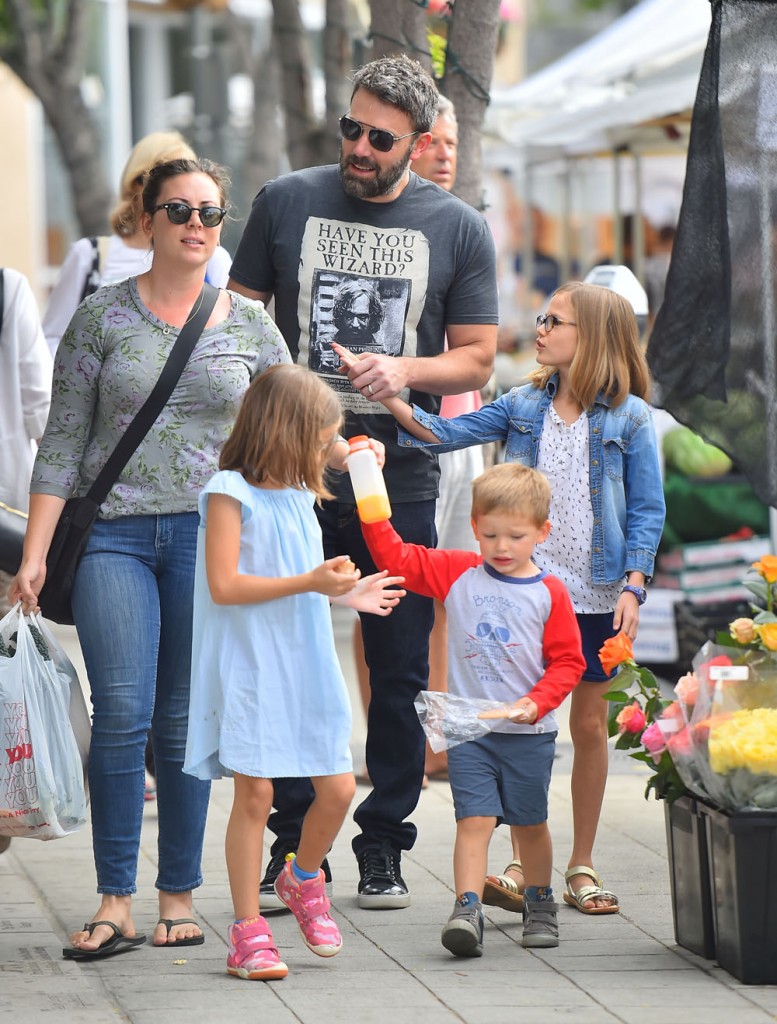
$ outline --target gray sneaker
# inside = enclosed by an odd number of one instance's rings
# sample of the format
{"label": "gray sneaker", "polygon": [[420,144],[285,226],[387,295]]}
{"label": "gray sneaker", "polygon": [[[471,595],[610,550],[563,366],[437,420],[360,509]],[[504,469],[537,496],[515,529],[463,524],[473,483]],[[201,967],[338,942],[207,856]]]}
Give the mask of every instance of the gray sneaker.
{"label": "gray sneaker", "polygon": [[456,956],[465,957],[481,957],[483,949],[483,942],[484,920],[481,902],[465,903],[457,898],[452,912],[442,931],[441,938],[442,945]]}
{"label": "gray sneaker", "polygon": [[557,916],[558,906],[555,902],[547,900],[532,901],[525,897],[524,902],[523,919],[524,923],[521,943],[524,948],[546,948],[555,947],[559,945]]}

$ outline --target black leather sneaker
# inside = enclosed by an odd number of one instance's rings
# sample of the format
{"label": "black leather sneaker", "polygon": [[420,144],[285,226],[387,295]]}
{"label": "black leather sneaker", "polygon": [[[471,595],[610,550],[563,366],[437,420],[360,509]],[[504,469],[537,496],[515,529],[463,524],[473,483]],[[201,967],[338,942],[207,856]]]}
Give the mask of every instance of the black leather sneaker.
{"label": "black leather sneaker", "polygon": [[[271,857],[260,885],[259,896],[260,910],[261,914],[276,912],[287,911],[288,907],[280,899],[275,891],[274,884],[285,864],[288,853],[295,852],[294,850],[283,849]],[[333,894],[333,888],[331,870],[326,858],[322,863],[325,879],[325,889],[327,897],[331,899]]]}
{"label": "black leather sneaker", "polygon": [[360,874],[357,900],[358,906],[367,909],[387,909],[404,908],[410,905],[412,899],[400,873],[400,854],[393,849],[389,843],[385,841],[379,845],[366,847],[357,855]]}

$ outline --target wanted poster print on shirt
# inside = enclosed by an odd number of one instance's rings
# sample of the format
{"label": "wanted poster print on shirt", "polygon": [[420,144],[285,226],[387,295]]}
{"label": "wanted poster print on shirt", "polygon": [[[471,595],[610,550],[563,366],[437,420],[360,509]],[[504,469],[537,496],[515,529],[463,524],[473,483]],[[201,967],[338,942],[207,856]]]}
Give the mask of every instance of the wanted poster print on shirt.
{"label": "wanted poster print on shirt", "polygon": [[[326,378],[328,383],[339,393],[345,410],[360,414],[386,413],[384,408],[363,398],[337,370],[341,363],[330,346],[333,340],[357,354],[365,352],[396,356],[415,356],[417,352],[417,329],[426,296],[429,270],[429,242],[421,231],[401,228],[383,228],[312,217],[306,223],[301,249],[298,316],[300,326],[299,361]],[[406,388],[400,396],[408,400]]]}

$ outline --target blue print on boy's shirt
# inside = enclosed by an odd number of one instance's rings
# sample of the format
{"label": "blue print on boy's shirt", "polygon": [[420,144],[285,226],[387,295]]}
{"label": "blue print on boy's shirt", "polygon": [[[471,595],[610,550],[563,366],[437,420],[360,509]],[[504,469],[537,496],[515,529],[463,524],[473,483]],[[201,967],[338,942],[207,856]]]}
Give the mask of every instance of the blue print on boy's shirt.
{"label": "blue print on boy's shirt", "polygon": [[514,656],[511,650],[523,646],[518,642],[510,642],[511,632],[506,618],[493,608],[491,608],[481,616],[476,628],[474,637],[471,633],[465,633],[464,644],[464,659],[474,660],[473,665],[481,683],[502,681],[505,677],[505,666],[513,662]]}

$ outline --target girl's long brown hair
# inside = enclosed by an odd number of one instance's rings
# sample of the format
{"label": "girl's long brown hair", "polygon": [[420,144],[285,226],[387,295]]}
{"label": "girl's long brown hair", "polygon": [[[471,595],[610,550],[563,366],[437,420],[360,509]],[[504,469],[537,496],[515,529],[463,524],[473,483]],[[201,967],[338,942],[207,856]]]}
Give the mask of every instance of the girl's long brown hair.
{"label": "girl's long brown hair", "polygon": [[335,392],[313,373],[302,366],[284,364],[270,368],[255,378],[245,394],[231,434],[222,449],[218,467],[223,470],[236,470],[255,483],[269,483],[312,491],[319,500],[332,497],[324,483],[324,461],[321,457],[321,431],[340,424],[342,415],[339,400]]}
{"label": "girl's long brown hair", "polygon": [[[650,375],[640,340],[636,318],[630,303],[618,293],[604,287],[580,282],[570,282],[558,288],[552,295],[564,295],[568,297],[577,328],[578,346],[569,371],[569,381],[572,393],[583,409],[590,409],[598,393],[603,391],[610,399],[613,407],[620,405],[630,393],[647,400],[650,389]],[[529,379],[537,388],[543,388],[556,369],[552,367],[542,367],[530,374]]]}

